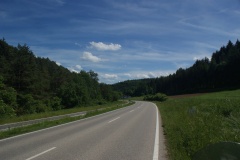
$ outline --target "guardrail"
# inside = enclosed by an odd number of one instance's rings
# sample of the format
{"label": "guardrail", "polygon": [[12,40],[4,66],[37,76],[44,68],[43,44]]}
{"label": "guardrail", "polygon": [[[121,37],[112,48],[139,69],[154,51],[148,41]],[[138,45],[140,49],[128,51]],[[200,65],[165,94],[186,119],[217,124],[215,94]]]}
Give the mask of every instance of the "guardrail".
{"label": "guardrail", "polygon": [[[89,112],[96,111],[94,110],[90,110],[92,111],[87,111],[79,112],[68,114],[56,116],[44,118],[32,120],[19,122],[13,123],[11,123],[0,125],[0,131],[8,130],[14,128],[22,127],[24,126],[36,124],[44,121],[50,121],[57,120],[67,117],[71,117],[84,116]],[[130,103],[132,102],[126,101],[126,103],[121,105],[116,105],[119,107],[121,107]],[[107,108],[102,108],[96,110],[100,111],[108,108],[110,107],[105,107]]]}
{"label": "guardrail", "polygon": [[62,115],[50,117],[38,119],[26,121],[18,122],[14,123],[10,123],[2,125],[0,125],[0,131],[2,131],[14,128],[30,125],[38,123],[45,121],[50,121],[57,120],[67,117],[71,117],[82,116],[86,115],[87,112],[85,110],[84,112],[80,112],[69,114]]}

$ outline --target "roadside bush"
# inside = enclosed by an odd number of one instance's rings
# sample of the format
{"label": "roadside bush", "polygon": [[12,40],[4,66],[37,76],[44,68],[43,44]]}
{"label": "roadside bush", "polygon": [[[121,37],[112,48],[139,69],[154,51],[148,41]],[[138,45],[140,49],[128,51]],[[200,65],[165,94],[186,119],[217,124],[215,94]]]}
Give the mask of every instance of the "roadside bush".
{"label": "roadside bush", "polygon": [[154,95],[146,95],[144,98],[144,100],[154,101],[158,101],[162,102],[167,100],[167,96],[165,94],[161,93],[158,93]]}
{"label": "roadside bush", "polygon": [[3,84],[3,79],[0,75],[0,116],[3,117],[7,116],[11,116],[15,115],[15,111],[13,110],[17,107],[17,103],[16,99],[17,95],[16,90],[11,87],[7,87],[7,86]]}
{"label": "roadside bush", "polygon": [[50,102],[50,106],[54,111],[62,109],[61,103],[61,99],[58,97],[53,97]]}
{"label": "roadside bush", "polygon": [[17,93],[16,92],[13,88],[9,87],[8,88],[6,87],[5,89],[1,90],[0,95],[0,100],[3,100],[4,103],[11,106],[15,108],[17,105],[16,101],[17,97]]}
{"label": "roadside bush", "polygon": [[96,103],[99,105],[103,105],[108,103],[106,101],[102,99],[103,100],[100,100]]}
{"label": "roadside bush", "polygon": [[0,118],[6,117],[10,117],[15,115],[14,109],[10,106],[6,104],[1,100],[0,101]]}
{"label": "roadside bush", "polygon": [[39,100],[35,100],[32,96],[31,94],[21,95],[20,93],[17,97],[17,101],[19,106],[18,106],[16,110],[16,113],[19,117],[20,115],[29,114],[45,112],[51,110],[50,107],[49,107],[41,101]]}
{"label": "roadside bush", "polygon": [[51,110],[50,107],[49,107],[41,101],[37,100],[35,100],[34,103],[31,104],[34,105],[35,111],[35,113],[39,113],[49,111]]}

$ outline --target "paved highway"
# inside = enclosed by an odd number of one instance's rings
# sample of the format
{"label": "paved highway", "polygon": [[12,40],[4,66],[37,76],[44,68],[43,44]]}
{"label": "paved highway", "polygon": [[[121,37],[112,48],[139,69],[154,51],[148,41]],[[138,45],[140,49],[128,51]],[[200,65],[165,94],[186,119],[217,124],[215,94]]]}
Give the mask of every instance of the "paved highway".
{"label": "paved highway", "polygon": [[[77,121],[70,123],[26,134],[2,140],[0,140],[0,159],[5,160],[49,160],[53,159],[60,160],[156,160],[161,158],[159,157],[165,157],[165,152],[162,152],[163,143],[161,127],[159,128],[157,109],[153,103],[145,102],[136,102],[134,105],[107,113],[86,119]],[[160,132],[160,137],[158,136]]]}

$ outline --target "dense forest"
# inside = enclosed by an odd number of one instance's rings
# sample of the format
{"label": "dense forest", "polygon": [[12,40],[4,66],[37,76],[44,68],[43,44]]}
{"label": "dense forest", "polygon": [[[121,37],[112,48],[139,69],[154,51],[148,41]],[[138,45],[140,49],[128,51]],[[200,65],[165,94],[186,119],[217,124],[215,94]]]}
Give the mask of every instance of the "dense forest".
{"label": "dense forest", "polygon": [[197,60],[191,67],[185,69],[179,68],[175,73],[165,77],[161,77],[148,79],[134,80],[130,80],[112,85],[114,89],[121,92],[127,96],[139,96],[151,94],[162,93],[169,95],[181,94],[190,93],[207,92],[220,90],[231,89],[235,89],[240,88],[240,43],[238,39],[234,45],[230,40],[227,45],[220,48],[220,50],[212,54],[211,60],[205,58],[201,60]]}
{"label": "dense forest", "polygon": [[19,45],[16,47],[9,45],[3,38],[0,42],[0,118],[7,116],[19,116],[25,114],[29,114],[49,111],[75,107],[83,107],[95,104],[101,104],[110,101],[114,101],[118,99],[119,93],[112,90],[111,86],[104,84],[98,83],[98,74],[92,71],[87,72],[83,70],[79,73],[72,72],[62,66],[58,66],[55,62],[47,58],[36,57],[27,45]]}

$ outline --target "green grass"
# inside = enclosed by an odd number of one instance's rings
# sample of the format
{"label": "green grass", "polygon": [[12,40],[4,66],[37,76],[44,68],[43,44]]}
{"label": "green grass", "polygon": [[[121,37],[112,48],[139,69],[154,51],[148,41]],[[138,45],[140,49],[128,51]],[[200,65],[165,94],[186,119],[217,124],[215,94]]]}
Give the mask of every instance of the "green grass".
{"label": "green grass", "polygon": [[80,116],[78,117],[68,117],[58,120],[50,121],[46,121],[39,123],[23,127],[15,128],[8,130],[4,131],[0,131],[0,139],[2,139],[18,135],[34,131],[50,127],[66,123],[82,119],[83,117],[84,119],[84,116]]}
{"label": "green grass", "polygon": [[122,105],[126,104],[126,101],[115,101],[117,102],[108,103],[103,105],[99,105],[86,107],[77,107],[69,109],[64,109],[56,111],[52,111],[40,113],[25,115],[24,115],[17,117],[8,117],[0,118],[0,125],[2,124],[18,122],[31,120],[43,118],[55,116],[67,114],[79,112],[85,111],[89,111],[104,108],[109,107],[113,107],[118,105]]}
{"label": "green grass", "polygon": [[102,110],[97,110],[97,109],[89,111],[85,116],[70,117],[66,117],[58,120],[50,121],[46,121],[39,123],[31,125],[12,129],[4,131],[0,131],[0,139],[2,139],[26,133],[42,129],[58,125],[74,121],[90,117],[107,112],[121,108],[125,107],[134,103],[134,102],[127,103],[125,102],[120,102],[122,103],[117,103],[117,106],[114,102],[110,105],[104,105],[105,107],[103,108],[102,106]]}
{"label": "green grass", "polygon": [[160,110],[163,122],[164,132],[166,136],[167,140],[167,145],[170,159],[175,160],[186,160],[191,159],[194,153],[207,145],[222,141],[229,141],[240,142],[240,90],[233,91],[229,91],[206,94],[200,96],[180,98],[170,98],[166,101],[161,103],[157,101],[157,104]]}

